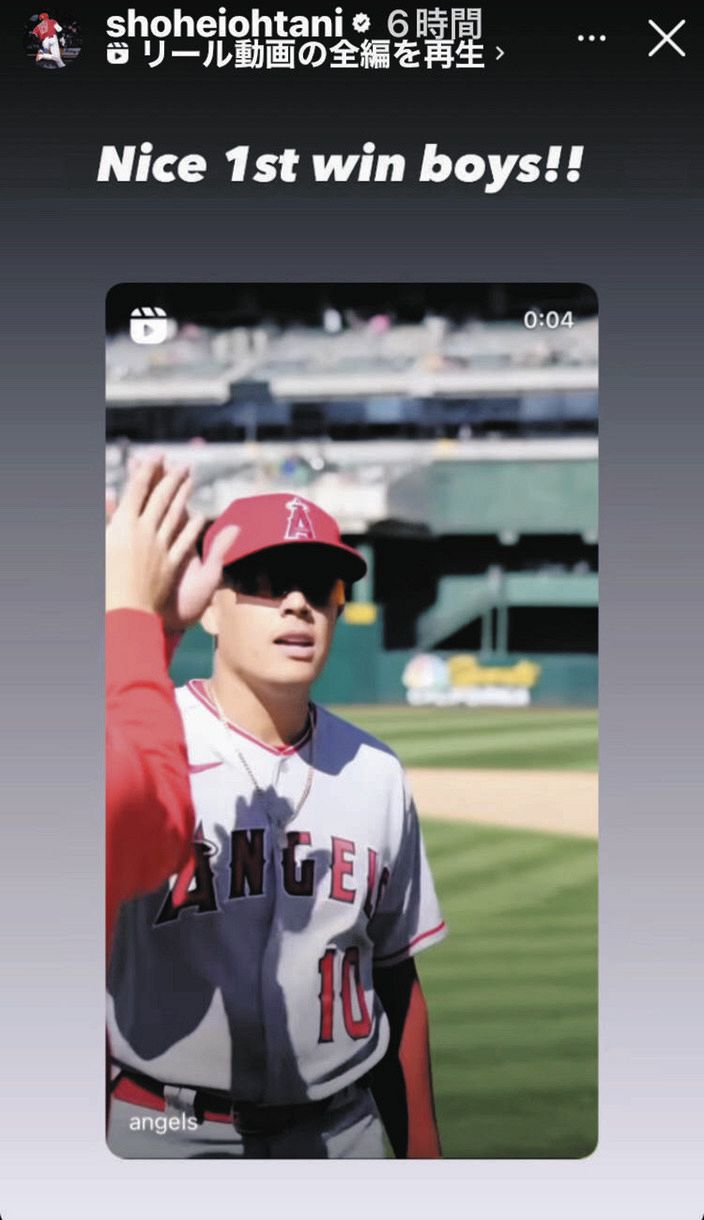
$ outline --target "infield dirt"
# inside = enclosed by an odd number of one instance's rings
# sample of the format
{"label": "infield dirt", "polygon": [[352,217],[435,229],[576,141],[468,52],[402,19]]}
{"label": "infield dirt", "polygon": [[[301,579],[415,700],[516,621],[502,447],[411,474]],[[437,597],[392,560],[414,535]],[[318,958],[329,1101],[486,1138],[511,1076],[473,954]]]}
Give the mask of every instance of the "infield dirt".
{"label": "infield dirt", "polygon": [[598,832],[598,775],[592,772],[576,771],[492,770],[455,768],[410,768],[408,773],[419,814],[424,817],[541,831],[581,837],[596,837]]}

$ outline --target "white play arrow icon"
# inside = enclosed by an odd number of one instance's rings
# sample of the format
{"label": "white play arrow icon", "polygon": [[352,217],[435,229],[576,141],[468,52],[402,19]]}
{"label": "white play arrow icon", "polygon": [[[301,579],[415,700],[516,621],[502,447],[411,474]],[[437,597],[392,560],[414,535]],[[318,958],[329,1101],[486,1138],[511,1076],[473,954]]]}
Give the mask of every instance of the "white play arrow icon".
{"label": "white play arrow icon", "polygon": [[168,338],[169,320],[164,310],[160,307],[142,306],[132,310],[130,318],[130,335],[133,341],[139,344],[155,345],[163,342]]}

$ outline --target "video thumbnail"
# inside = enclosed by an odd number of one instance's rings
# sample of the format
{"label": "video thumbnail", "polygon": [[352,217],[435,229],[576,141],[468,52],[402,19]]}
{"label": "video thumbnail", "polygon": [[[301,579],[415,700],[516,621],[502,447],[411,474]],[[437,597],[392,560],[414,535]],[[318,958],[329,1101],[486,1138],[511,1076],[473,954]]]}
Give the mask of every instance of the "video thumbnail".
{"label": "video thumbnail", "polygon": [[583,284],[122,284],[107,299],[106,400],[109,1040],[110,1053],[109,1148],[124,1158],[579,1158],[593,1152],[597,1137],[598,310],[594,291]]}

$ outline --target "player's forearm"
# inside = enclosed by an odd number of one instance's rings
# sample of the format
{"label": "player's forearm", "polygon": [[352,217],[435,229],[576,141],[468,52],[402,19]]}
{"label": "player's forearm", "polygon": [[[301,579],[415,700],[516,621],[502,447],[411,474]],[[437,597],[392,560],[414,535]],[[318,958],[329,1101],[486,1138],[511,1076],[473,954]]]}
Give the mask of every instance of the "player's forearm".
{"label": "player's forearm", "polygon": [[107,825],[106,838],[109,885],[118,902],[153,889],[187,860],[192,840],[194,820],[185,755],[181,755],[177,740],[149,753],[139,748],[131,737],[122,733],[119,726],[106,734],[106,791]]}
{"label": "player's forearm", "polygon": [[420,982],[416,979],[412,988],[409,1008],[398,1053],[405,1085],[408,1108],[408,1149],[406,1155],[410,1158],[433,1158],[442,1156],[434,1105],[430,1053],[428,1013]]}
{"label": "player's forearm", "polygon": [[167,666],[181,638],[181,634],[165,636],[163,626],[158,616],[152,613],[124,609],[111,611],[106,616],[106,709],[109,724],[119,724],[121,733],[132,738],[136,748],[147,750],[177,742],[180,756],[185,760],[186,750],[182,724]]}
{"label": "player's forearm", "polygon": [[187,781],[187,755],[183,728],[167,666],[168,644],[159,618],[154,614],[120,609],[106,614],[106,712],[108,729],[133,750],[143,781],[135,786],[138,791],[147,787],[158,792],[165,784],[167,803],[175,781]]}
{"label": "player's forearm", "polygon": [[391,1036],[387,1054],[372,1074],[372,1091],[394,1153],[398,1158],[432,1158],[442,1156],[434,1106],[430,1058],[427,1008],[413,962],[408,961],[395,968],[375,972],[375,986],[389,1018]]}
{"label": "player's forearm", "polygon": [[150,681],[162,681],[167,678],[164,628],[158,615],[148,610],[123,607],[108,610],[105,620],[105,661],[107,698],[121,696],[137,683],[142,682],[146,676]]}
{"label": "player's forearm", "polygon": [[172,769],[167,761],[158,789],[154,783],[153,772],[135,750],[132,742],[121,735],[118,729],[115,733],[109,730],[106,739],[106,897],[108,946],[120,905],[125,901],[157,888],[170,874],[178,871],[188,858],[191,848],[193,816],[187,775],[183,775],[183,766]]}
{"label": "player's forearm", "polygon": [[166,666],[163,631],[157,616],[131,611],[114,611],[106,616],[106,719],[107,835],[109,888],[118,901],[157,886],[170,872],[176,871],[189,852],[194,822],[183,727]]}

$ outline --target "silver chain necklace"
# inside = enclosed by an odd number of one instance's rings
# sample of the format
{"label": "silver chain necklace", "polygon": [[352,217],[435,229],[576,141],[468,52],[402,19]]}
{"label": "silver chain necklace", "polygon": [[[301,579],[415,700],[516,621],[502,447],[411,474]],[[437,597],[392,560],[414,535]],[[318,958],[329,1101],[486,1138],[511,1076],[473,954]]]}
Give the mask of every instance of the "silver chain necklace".
{"label": "silver chain necklace", "polygon": [[[310,793],[314,774],[314,723],[309,709],[307,727],[303,735],[310,727],[310,748],[308,769],[302,794],[297,803],[290,818],[285,820],[290,821],[298,815]],[[252,784],[256,794],[261,797],[267,794],[265,808],[268,813],[272,790],[276,793],[273,785],[267,790],[263,789],[257,780],[249,764],[241,751],[235,748],[237,757]],[[207,691],[217,711],[220,721],[226,729],[230,730],[230,723],[215,694],[211,680],[206,682]],[[282,758],[280,760],[274,783],[278,780]]]}

